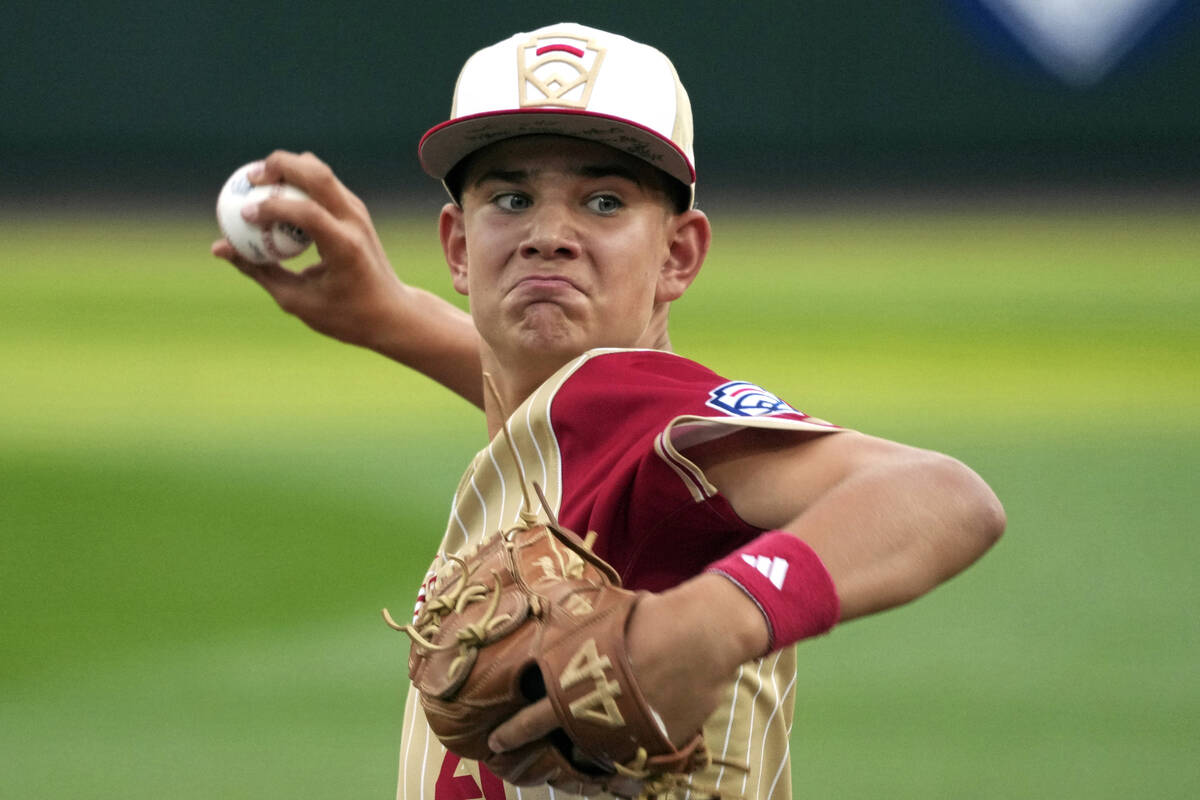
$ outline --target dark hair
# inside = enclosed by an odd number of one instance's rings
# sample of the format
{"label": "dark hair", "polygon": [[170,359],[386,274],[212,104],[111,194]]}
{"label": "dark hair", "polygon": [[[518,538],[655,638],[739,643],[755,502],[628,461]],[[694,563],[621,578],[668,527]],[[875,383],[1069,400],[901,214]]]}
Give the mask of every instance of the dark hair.
{"label": "dark hair", "polygon": [[676,214],[681,214],[693,207],[693,188],[689,186],[663,172],[656,170],[662,177],[664,192],[671,201]]}
{"label": "dark hair", "polygon": [[444,183],[456,205],[461,206],[462,191],[465,174],[468,163],[471,159],[470,154],[452,167],[443,179]]}

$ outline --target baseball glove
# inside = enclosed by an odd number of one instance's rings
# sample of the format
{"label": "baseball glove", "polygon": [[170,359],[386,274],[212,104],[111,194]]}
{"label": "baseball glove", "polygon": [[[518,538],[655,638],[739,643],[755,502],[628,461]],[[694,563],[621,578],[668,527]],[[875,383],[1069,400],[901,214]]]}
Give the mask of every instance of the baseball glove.
{"label": "baseball glove", "polygon": [[[654,796],[681,785],[686,775],[710,763],[699,731],[683,748],[675,748],[637,685],[626,650],[626,623],[643,594],[622,589],[614,569],[591,551],[592,533],[586,541],[553,520],[548,524],[528,523],[490,537],[472,552],[453,557],[432,584],[413,624],[399,627],[384,613],[391,627],[407,631],[412,641],[408,672],[418,691],[429,726],[449,751],[484,763],[492,773],[515,785],[546,784],[576,794],[607,792],[623,797]],[[510,752],[493,754],[487,746],[488,733],[520,709],[548,695],[562,727],[549,736]]]}

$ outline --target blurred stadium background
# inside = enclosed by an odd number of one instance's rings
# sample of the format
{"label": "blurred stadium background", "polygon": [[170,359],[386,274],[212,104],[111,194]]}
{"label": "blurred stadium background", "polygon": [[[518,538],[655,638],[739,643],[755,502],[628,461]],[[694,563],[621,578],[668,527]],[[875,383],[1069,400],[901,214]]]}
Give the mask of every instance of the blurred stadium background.
{"label": "blurred stadium background", "polygon": [[567,18],[623,32],[669,52],[690,91],[698,125],[699,200],[714,218],[717,240],[705,274],[674,314],[676,349],[734,376],[760,382],[822,418],[961,456],[995,486],[1010,514],[1009,534],[976,568],[919,602],[804,645],[793,751],[797,798],[1190,798],[1200,795],[1196,474],[1200,474],[1200,201],[1200,15],[1194,2],[966,0],[911,4],[684,3],[242,4],[171,1],[137,7],[112,1],[8,7],[0,34],[0,377],[0,796],[16,798],[389,797],[393,793],[406,646],[377,619],[380,606],[404,609],[436,543],[460,468],[481,443],[482,422],[469,406],[379,358],[311,336],[208,250],[216,191],[232,168],[278,147],[315,150],[372,206],[396,270],[408,281],[450,295],[431,223],[442,194],[416,167],[415,141],[445,114],[456,71],[470,51],[515,31]]}

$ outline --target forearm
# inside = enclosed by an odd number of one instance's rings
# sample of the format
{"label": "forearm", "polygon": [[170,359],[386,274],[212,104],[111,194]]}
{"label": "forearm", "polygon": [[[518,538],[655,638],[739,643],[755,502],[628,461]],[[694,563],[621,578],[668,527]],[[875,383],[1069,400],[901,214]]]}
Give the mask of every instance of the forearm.
{"label": "forearm", "polygon": [[393,291],[390,305],[377,311],[377,321],[369,327],[370,333],[358,344],[418,371],[481,408],[483,401],[478,333],[469,314],[446,300],[425,290],[401,284]]}

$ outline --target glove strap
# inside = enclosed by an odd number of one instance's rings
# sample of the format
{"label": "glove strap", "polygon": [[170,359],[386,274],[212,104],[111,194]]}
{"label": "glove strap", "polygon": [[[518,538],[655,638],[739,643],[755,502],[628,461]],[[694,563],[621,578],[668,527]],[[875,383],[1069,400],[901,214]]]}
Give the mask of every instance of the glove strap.
{"label": "glove strap", "polygon": [[775,530],[767,532],[709,566],[705,571],[720,574],[732,581],[758,605],[767,622],[770,641],[767,652],[774,652],[802,640],[828,632],[840,618],[840,603],[833,581],[818,555],[800,537],[785,531]]}

